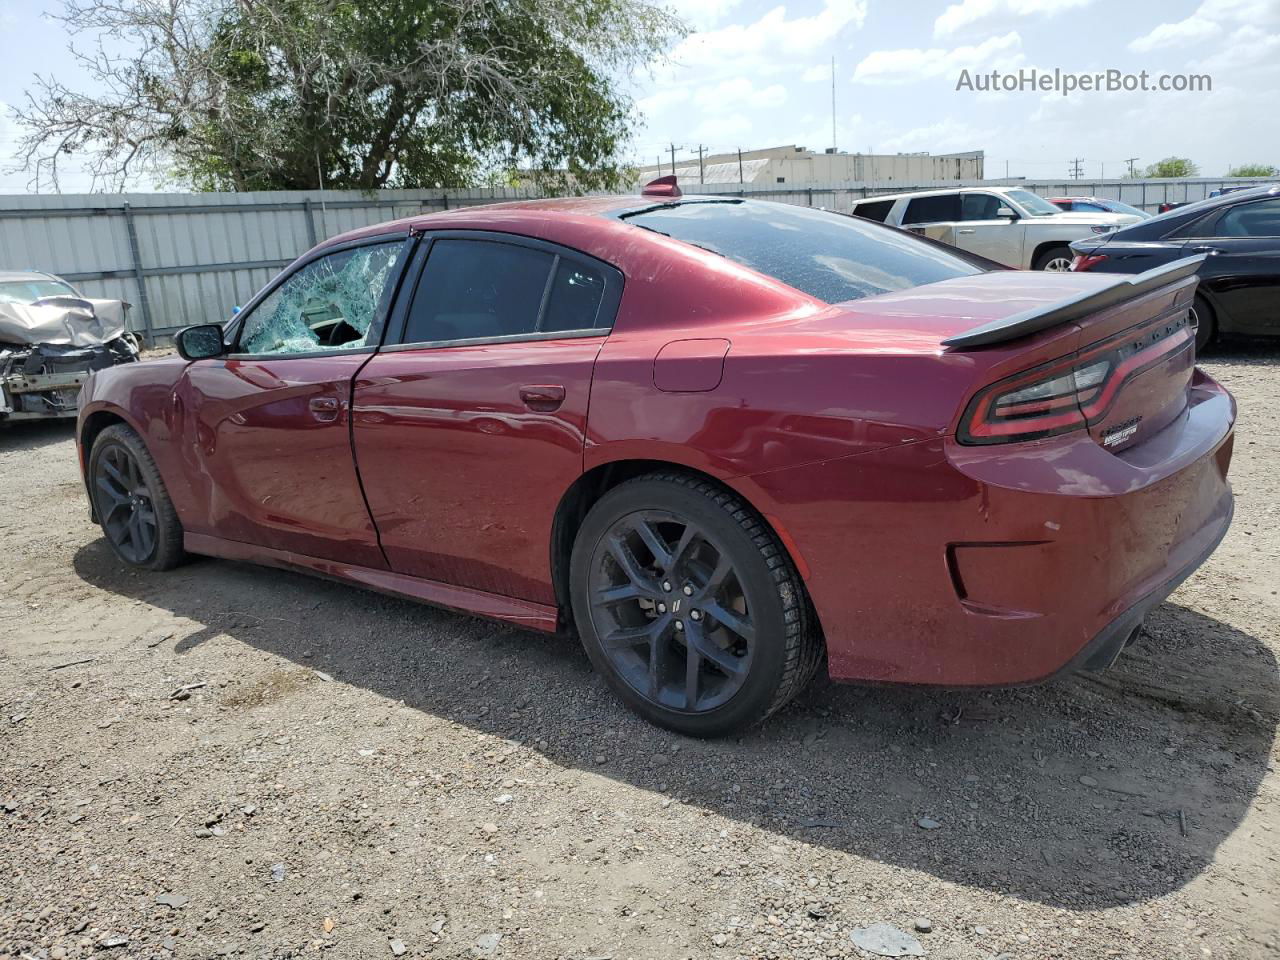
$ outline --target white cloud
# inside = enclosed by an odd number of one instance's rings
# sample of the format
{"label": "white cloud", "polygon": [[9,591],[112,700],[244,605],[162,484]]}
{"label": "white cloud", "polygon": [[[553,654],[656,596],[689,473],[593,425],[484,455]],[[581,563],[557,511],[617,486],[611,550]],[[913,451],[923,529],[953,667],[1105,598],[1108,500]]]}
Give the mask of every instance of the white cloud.
{"label": "white cloud", "polygon": [[666,0],[665,6],[688,24],[693,30],[705,30],[714,26],[740,5],[741,0]]}
{"label": "white cloud", "polygon": [[1095,0],[962,0],[947,7],[934,23],[934,36],[939,37],[948,36],[974,24],[998,18],[1007,21],[1010,17],[1050,16],[1090,4]]}
{"label": "white cloud", "polygon": [[1143,53],[1163,48],[1182,46],[1203,42],[1222,33],[1224,23],[1234,22],[1259,28],[1280,25],[1280,3],[1275,0],[1205,0],[1190,16],[1179,21],[1161,23],[1146,34],[1134,39],[1128,46],[1131,51]]}
{"label": "white cloud", "polygon": [[881,84],[903,84],[945,75],[958,75],[962,69],[1011,69],[1023,61],[1021,38],[1016,31],[1001,36],[993,37],[976,46],[964,46],[951,49],[923,49],[913,48],[872,52],[855,67],[854,82]]}
{"label": "white cloud", "polygon": [[935,153],[981,149],[993,139],[993,131],[976,128],[968,124],[949,118],[937,123],[911,129],[883,141],[877,145],[877,150],[885,152],[907,152],[925,150]]}
{"label": "white cloud", "polygon": [[727,65],[738,72],[748,66],[760,69],[777,69],[779,58],[806,56],[831,41],[838,32],[850,25],[860,26],[866,17],[866,0],[825,0],[823,9],[811,16],[788,19],[786,7],[778,5],[750,24],[738,24],[692,34],[677,45],[671,56],[675,64],[690,67],[721,67]]}
{"label": "white cloud", "polygon": [[727,111],[739,105],[763,109],[770,109],[780,106],[785,102],[787,95],[786,88],[780,84],[775,84],[759,89],[749,77],[739,76],[698,90],[695,99],[696,103],[710,113]]}
{"label": "white cloud", "polygon": [[825,81],[830,79],[830,65],[822,64],[809,67],[805,70],[801,76],[802,83],[811,83],[821,81]]}

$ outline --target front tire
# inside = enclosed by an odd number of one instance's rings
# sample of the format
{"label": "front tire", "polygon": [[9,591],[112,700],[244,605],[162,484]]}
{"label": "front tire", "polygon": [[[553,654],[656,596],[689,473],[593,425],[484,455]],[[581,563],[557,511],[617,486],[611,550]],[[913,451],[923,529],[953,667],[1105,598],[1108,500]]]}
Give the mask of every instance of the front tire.
{"label": "front tire", "polygon": [[570,563],[570,593],[576,625],[590,659],[618,694],[637,713],[656,724],[690,736],[715,737],[741,731],[778,710],[804,687],[821,661],[823,645],[798,576],[788,555],[763,520],[730,492],[706,480],[678,473],[657,473],[630,480],[607,492],[590,510],[576,538]]}
{"label": "front tire", "polygon": [[1034,265],[1035,270],[1054,272],[1065,272],[1069,270],[1073,257],[1071,249],[1065,245],[1051,247],[1043,252],[1038,256]]}
{"label": "front tire", "polygon": [[182,527],[155,463],[141,438],[127,425],[117,424],[103,430],[95,439],[88,462],[88,476],[95,514],[113,551],[123,561],[133,567],[158,571],[171,569],[184,559]]}

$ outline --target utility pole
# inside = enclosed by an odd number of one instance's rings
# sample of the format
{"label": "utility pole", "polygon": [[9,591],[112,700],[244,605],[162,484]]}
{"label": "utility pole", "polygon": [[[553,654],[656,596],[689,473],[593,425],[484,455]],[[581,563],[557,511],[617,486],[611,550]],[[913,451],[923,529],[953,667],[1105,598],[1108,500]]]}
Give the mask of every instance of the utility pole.
{"label": "utility pole", "polygon": [[1009,178],[1009,162],[1010,161],[1006,160],[1005,165],[1005,179],[1008,180]]}
{"label": "utility pole", "polygon": [[675,176],[675,157],[676,145],[673,143],[670,144],[671,168],[671,175]]}
{"label": "utility pole", "polygon": [[833,54],[831,62],[831,93],[832,115],[832,149],[834,154],[837,147],[836,97],[836,81],[835,58]]}
{"label": "utility pole", "polygon": [[737,149],[739,173],[739,180],[740,184],[744,183],[743,163],[741,147]]}
{"label": "utility pole", "polygon": [[1129,170],[1128,176],[1133,179],[1136,175],[1134,165],[1138,157],[1128,158],[1124,161],[1128,164]]}
{"label": "utility pole", "polygon": [[1076,158],[1071,161],[1071,171],[1070,175],[1072,179],[1082,179],[1082,166],[1083,158]]}
{"label": "utility pole", "polygon": [[662,165],[662,158],[660,152],[657,156],[657,172],[659,177],[663,176],[662,175],[661,167]]}
{"label": "utility pole", "polygon": [[703,157],[707,148],[700,144],[697,149],[698,153],[699,169],[699,182],[704,184],[704,162]]}
{"label": "utility pole", "polygon": [[1105,179],[1105,162],[1100,160],[1100,179]]}

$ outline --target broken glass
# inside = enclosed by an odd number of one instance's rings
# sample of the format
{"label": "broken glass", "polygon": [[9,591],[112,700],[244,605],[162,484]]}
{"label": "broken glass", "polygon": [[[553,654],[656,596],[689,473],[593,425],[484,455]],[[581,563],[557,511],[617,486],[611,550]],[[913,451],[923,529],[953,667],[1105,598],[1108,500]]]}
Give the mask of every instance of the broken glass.
{"label": "broken glass", "polygon": [[299,269],[251,311],[246,320],[240,342],[240,351],[256,355],[302,353],[364,346],[379,329],[379,316],[401,245],[397,242],[360,247],[322,257]]}

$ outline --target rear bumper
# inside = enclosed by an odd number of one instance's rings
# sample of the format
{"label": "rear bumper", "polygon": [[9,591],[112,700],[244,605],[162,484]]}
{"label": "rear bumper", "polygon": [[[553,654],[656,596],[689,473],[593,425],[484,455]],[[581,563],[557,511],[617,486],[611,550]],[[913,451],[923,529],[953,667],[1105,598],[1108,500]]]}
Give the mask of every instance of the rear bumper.
{"label": "rear bumper", "polygon": [[1041,681],[1065,670],[1109,663],[1135,625],[1203,562],[1224,536],[1232,517],[1232,494],[1226,478],[1233,441],[1234,402],[1224,389],[1197,370],[1186,412],[1137,447],[1113,455],[1082,432],[1030,443],[973,447],[942,438],[739,481],[743,494],[766,504],[809,571],[807,585],[827,638],[830,672],[834,678],[959,686],[1013,685]]}

